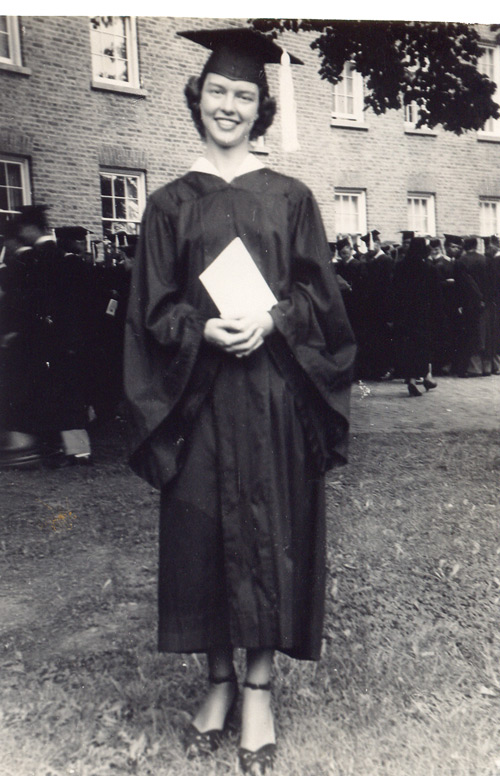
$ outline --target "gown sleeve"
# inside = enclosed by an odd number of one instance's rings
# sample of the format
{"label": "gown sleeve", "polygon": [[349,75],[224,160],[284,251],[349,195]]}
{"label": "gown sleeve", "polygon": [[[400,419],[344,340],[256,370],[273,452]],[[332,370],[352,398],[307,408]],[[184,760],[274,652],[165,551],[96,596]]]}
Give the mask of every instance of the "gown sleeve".
{"label": "gown sleeve", "polygon": [[277,330],[289,348],[281,348],[270,340],[269,345],[284,372],[296,374],[290,379],[296,386],[301,379],[295,365],[299,365],[306,376],[296,394],[310,434],[310,439],[321,469],[326,470],[335,464],[346,460],[350,392],[356,349],[354,337],[345,309],[336,278],[330,267],[330,251],[318,206],[310,190],[301,184],[291,199],[289,226],[291,237],[291,271],[289,292],[270,312]]}
{"label": "gown sleeve", "polygon": [[[174,203],[156,202],[153,196],[148,203],[143,219],[133,269],[125,332],[124,369],[124,386],[128,407],[132,417],[132,430],[130,463],[133,470],[156,487],[161,487],[176,471],[184,440],[183,428],[189,411],[183,404],[187,384],[196,380],[196,372],[203,369],[202,345],[205,316],[186,299],[182,273],[176,247]],[[204,398],[195,391],[190,402],[194,406]],[[162,423],[170,416],[169,428],[162,430]]]}

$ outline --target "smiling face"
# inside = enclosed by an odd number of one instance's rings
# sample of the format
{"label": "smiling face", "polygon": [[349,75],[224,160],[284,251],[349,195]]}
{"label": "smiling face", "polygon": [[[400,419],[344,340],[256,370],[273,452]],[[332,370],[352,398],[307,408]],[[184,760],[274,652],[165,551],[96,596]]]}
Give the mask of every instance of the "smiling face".
{"label": "smiling face", "polygon": [[200,106],[201,118],[205,129],[207,144],[213,143],[222,148],[232,148],[248,142],[250,132],[258,114],[259,100],[259,93],[258,86],[252,82],[242,81],[235,81],[218,74],[208,73],[203,84]]}

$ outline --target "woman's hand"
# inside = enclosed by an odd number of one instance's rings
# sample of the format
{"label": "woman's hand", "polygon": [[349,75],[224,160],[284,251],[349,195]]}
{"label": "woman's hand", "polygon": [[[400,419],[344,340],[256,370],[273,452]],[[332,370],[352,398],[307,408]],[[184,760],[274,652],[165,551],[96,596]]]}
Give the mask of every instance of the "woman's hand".
{"label": "woman's hand", "polygon": [[231,319],[213,318],[206,321],[204,332],[205,340],[228,353],[232,353],[238,357],[246,357],[263,344],[264,339],[274,328],[274,321],[268,312],[252,314],[239,319]]}

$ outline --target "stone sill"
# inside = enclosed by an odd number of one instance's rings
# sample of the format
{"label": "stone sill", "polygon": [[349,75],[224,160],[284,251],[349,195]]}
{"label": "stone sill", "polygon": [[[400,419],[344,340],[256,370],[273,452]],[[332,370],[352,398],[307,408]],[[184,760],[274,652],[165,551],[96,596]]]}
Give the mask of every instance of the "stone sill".
{"label": "stone sill", "polygon": [[0,62],[0,70],[8,72],[17,73],[15,74],[26,76],[31,76],[32,72],[31,68],[20,65],[13,64],[4,62]]}
{"label": "stone sill", "polygon": [[329,125],[333,128],[344,128],[364,131],[368,131],[368,126],[361,122],[355,120],[351,121],[342,119],[338,119],[332,118]]}
{"label": "stone sill", "polygon": [[478,142],[500,143],[500,134],[497,135],[495,134],[478,133],[477,138]]}
{"label": "stone sill", "polygon": [[102,81],[91,80],[91,88],[95,90],[110,91],[115,93],[126,94],[132,96],[140,97],[144,98],[147,97],[147,93],[145,89],[130,86],[126,84],[100,82]]}
{"label": "stone sill", "polygon": [[410,126],[406,127],[405,125],[404,134],[423,136],[432,137],[437,137],[437,132],[429,129],[419,128],[419,129]]}

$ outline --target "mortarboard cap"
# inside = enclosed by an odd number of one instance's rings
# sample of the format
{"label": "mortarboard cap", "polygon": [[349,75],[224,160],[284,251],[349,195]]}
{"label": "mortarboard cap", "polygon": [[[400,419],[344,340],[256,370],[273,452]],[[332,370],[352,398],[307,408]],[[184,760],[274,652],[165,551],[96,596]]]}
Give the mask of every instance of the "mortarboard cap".
{"label": "mortarboard cap", "polygon": [[[246,27],[238,28],[186,31],[176,33],[212,51],[204,69],[204,73],[213,72],[231,79],[248,81],[262,86],[266,81],[264,64],[280,64],[284,50],[269,38],[258,32]],[[289,54],[291,64],[304,64],[301,60]]]}
{"label": "mortarboard cap", "polygon": [[441,242],[439,238],[431,238],[429,242],[429,244],[431,248],[435,248],[437,247],[441,248]]}
{"label": "mortarboard cap", "polygon": [[401,230],[402,236],[402,241],[414,239],[415,235],[414,231],[405,230]]}
{"label": "mortarboard cap", "polygon": [[445,243],[452,244],[462,247],[463,243],[463,241],[461,237],[456,235],[446,234],[444,234],[445,242]]}
{"label": "mortarboard cap", "polygon": [[304,64],[301,60],[290,54],[283,48],[261,33],[247,27],[235,28],[207,30],[185,31],[176,33],[208,49],[212,52],[203,69],[201,80],[210,72],[235,80],[241,80],[254,83],[258,86],[267,86],[265,64],[281,64],[279,73],[282,140],[282,147],[285,152],[299,151],[296,121],[296,109],[290,64]]}
{"label": "mortarboard cap", "polygon": [[351,246],[351,242],[348,238],[345,238],[338,240],[336,244],[337,251],[340,252],[343,248],[347,246]]}

